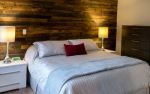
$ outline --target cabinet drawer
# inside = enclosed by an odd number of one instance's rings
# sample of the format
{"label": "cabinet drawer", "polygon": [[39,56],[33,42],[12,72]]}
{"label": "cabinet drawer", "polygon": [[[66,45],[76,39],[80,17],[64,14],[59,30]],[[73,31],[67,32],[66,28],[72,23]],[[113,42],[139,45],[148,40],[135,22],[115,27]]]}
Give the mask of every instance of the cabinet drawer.
{"label": "cabinet drawer", "polygon": [[139,34],[150,34],[150,27],[145,27],[131,26],[123,26],[123,32],[126,33]]}
{"label": "cabinet drawer", "polygon": [[122,46],[133,48],[136,48],[137,49],[149,51],[149,42],[142,41],[136,40],[131,40],[123,39],[122,42]]}
{"label": "cabinet drawer", "polygon": [[150,39],[149,35],[144,35],[132,33],[124,33],[123,36],[124,39],[134,40],[145,41],[149,41],[150,40],[149,37]]}
{"label": "cabinet drawer", "polygon": [[17,72],[14,72],[3,74],[0,75],[0,80],[1,78],[0,83],[0,87],[4,86],[8,86],[15,83],[20,83],[20,78],[19,77],[21,76],[21,72],[19,71],[15,71]]}
{"label": "cabinet drawer", "polygon": [[21,71],[23,67],[24,70],[25,65],[18,65],[20,66],[16,66],[4,67],[0,68],[0,75],[3,74],[11,73],[14,72]]}
{"label": "cabinet drawer", "polygon": [[3,92],[15,89],[19,89],[20,84],[19,83],[15,83],[7,86],[0,87],[0,93]]}
{"label": "cabinet drawer", "polygon": [[137,58],[147,61],[149,61],[149,52],[148,51],[144,51],[139,49],[126,47],[123,47],[122,50],[122,55],[124,55]]}

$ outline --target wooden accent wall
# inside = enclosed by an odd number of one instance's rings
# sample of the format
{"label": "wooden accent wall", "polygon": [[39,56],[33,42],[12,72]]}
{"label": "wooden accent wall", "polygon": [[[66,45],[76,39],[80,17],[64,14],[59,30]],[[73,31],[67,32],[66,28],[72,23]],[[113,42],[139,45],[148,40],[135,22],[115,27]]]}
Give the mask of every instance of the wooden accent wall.
{"label": "wooden accent wall", "polygon": [[[101,45],[101,40],[98,36],[98,27],[102,26],[103,27],[109,27],[109,38],[105,39],[104,46],[109,49],[115,50],[116,40],[116,30],[117,8],[117,0],[0,0],[0,26],[16,26],[16,42],[12,43],[10,43],[10,49],[9,47],[10,56],[19,56],[23,58],[27,48],[34,42],[36,41],[51,40],[64,40],[68,39],[87,38],[93,38],[100,47]],[[0,59],[4,59],[6,52],[6,44],[4,43],[0,43]],[[27,29],[27,35],[23,35],[23,29]]]}

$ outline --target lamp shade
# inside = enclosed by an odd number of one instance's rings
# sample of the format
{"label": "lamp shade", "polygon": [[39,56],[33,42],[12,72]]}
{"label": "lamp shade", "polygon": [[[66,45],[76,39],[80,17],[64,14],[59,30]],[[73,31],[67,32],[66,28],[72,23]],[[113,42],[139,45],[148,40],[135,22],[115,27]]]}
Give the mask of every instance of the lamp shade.
{"label": "lamp shade", "polygon": [[103,38],[108,38],[108,27],[99,27],[98,37]]}
{"label": "lamp shade", "polygon": [[15,40],[15,26],[0,26],[0,42],[14,42]]}

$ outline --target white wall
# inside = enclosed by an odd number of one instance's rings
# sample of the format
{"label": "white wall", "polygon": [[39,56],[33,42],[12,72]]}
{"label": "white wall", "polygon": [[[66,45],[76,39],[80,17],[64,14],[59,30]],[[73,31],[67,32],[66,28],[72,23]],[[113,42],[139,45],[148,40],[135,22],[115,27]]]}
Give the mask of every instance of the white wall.
{"label": "white wall", "polygon": [[118,6],[117,21],[117,33],[116,48],[117,54],[121,54],[121,45],[122,29],[122,25],[137,25],[150,26],[150,0],[118,0]]}

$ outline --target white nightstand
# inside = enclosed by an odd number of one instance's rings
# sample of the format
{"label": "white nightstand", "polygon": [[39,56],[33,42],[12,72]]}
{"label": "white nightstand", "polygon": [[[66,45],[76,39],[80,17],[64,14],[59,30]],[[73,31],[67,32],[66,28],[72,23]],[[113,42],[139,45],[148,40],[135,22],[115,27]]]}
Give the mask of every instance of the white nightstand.
{"label": "white nightstand", "polygon": [[112,53],[112,54],[116,54],[116,51],[111,50],[107,49],[105,49],[105,52]]}
{"label": "white nightstand", "polygon": [[15,89],[25,88],[26,86],[26,78],[27,64],[26,62],[22,60],[17,60],[19,61],[15,61],[9,64],[3,64],[3,61],[0,61],[0,93],[3,92]]}

